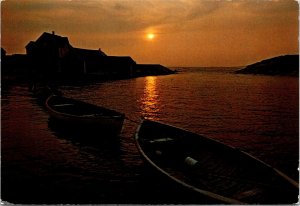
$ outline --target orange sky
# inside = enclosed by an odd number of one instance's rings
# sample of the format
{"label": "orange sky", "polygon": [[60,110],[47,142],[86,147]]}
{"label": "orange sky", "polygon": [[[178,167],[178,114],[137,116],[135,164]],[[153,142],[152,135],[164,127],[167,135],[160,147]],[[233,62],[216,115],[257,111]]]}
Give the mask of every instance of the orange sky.
{"label": "orange sky", "polygon": [[[1,45],[9,54],[16,53],[25,53],[25,47],[28,42],[36,39],[45,31],[49,32],[55,31],[57,35],[67,36],[71,44],[76,47],[95,49],[101,48],[108,55],[130,56],[138,63],[158,63],[167,66],[243,66],[263,59],[285,54],[299,54],[298,33],[299,27],[298,18],[299,7],[297,1],[291,0],[235,0],[231,1],[203,0],[6,0],[1,2]],[[151,39],[147,36],[152,33]]]}

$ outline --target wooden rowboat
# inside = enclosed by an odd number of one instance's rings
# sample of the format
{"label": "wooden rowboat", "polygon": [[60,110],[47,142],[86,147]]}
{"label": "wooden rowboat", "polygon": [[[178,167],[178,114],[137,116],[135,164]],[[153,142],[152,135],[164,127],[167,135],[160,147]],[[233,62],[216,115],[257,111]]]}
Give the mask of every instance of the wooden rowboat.
{"label": "wooden rowboat", "polygon": [[136,132],[135,137],[137,148],[144,159],[158,171],[181,185],[203,196],[221,203],[240,204],[278,204],[297,203],[298,200],[299,188],[298,182],[296,182],[283,173],[250,155],[236,148],[231,147],[217,141],[179,128],[153,121],[143,119]]}
{"label": "wooden rowboat", "polygon": [[77,100],[60,96],[52,95],[46,100],[45,106],[50,115],[50,117],[63,124],[69,126],[70,129],[76,130],[81,129],[82,131],[86,131],[93,132],[97,131],[106,135],[112,135],[117,136],[121,132],[123,125],[125,115],[116,111],[112,110],[102,107]]}

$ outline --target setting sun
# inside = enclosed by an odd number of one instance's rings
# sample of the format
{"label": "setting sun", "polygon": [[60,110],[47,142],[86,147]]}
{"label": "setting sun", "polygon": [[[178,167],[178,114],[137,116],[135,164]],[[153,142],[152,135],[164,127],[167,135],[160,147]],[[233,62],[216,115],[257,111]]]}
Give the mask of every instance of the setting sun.
{"label": "setting sun", "polygon": [[150,34],[147,34],[147,39],[150,40],[154,39],[155,37],[156,36],[152,33],[148,33]]}

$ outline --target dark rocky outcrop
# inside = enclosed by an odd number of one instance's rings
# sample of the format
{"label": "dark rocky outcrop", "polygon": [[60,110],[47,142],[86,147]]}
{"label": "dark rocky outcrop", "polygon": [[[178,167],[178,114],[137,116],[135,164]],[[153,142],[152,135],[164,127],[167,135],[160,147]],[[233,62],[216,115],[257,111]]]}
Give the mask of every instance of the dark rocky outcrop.
{"label": "dark rocky outcrop", "polygon": [[283,55],[285,56],[280,56],[269,59],[264,60],[247,66],[244,68],[240,70],[236,71],[236,73],[243,74],[251,74],[272,75],[293,76],[299,76],[299,55]]}
{"label": "dark rocky outcrop", "polygon": [[159,64],[137,64],[136,67],[136,76],[144,76],[153,75],[151,76],[159,75],[163,75],[174,74],[175,72],[166,67]]}

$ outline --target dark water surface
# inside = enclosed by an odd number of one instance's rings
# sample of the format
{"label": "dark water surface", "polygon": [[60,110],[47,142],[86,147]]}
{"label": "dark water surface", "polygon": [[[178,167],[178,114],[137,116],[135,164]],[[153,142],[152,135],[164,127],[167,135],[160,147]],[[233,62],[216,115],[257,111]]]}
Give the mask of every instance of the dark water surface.
{"label": "dark water surface", "polygon": [[[125,113],[128,118],[137,121],[142,116],[167,123],[193,131],[221,141],[229,145],[237,147],[247,152],[284,172],[298,181],[299,111],[298,78],[292,77],[276,77],[232,74],[230,69],[194,69],[181,69],[179,74],[164,76],[153,76],[75,86],[61,86],[60,90],[67,96],[113,109]],[[142,161],[135,146],[133,137],[137,124],[126,120],[121,136],[117,139],[107,142],[101,135],[93,137],[104,141],[83,141],[77,140],[76,135],[59,129],[52,125],[48,115],[28,90],[27,85],[2,86],[1,135],[1,200],[13,203],[75,204],[138,203],[190,203],[195,204],[208,203],[204,199],[196,197],[157,174]]]}

